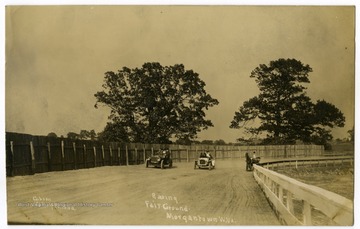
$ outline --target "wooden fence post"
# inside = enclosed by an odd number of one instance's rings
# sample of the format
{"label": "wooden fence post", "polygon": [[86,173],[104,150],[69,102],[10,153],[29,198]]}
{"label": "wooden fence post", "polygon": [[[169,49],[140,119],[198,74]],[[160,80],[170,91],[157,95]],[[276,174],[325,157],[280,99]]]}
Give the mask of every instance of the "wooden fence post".
{"label": "wooden fence post", "polygon": [[34,142],[30,141],[30,145],[31,159],[31,171],[33,175],[35,172],[36,167],[35,158],[35,153],[33,143]]}
{"label": "wooden fence post", "polygon": [[128,151],[128,147],[126,144],[125,148],[126,152],[126,164],[128,167],[129,163],[129,156]]}
{"label": "wooden fence post", "polygon": [[287,195],[286,193],[287,198],[286,203],[287,208],[293,215],[294,213],[294,209],[292,196],[293,196],[291,192],[287,190]]}
{"label": "wooden fence post", "polygon": [[104,145],[102,145],[102,156],[101,154],[102,158],[102,165],[105,166],[105,154]]}
{"label": "wooden fence post", "polygon": [[50,142],[48,142],[47,145],[48,160],[48,170],[51,171],[52,171],[52,164],[51,153],[51,149]]}
{"label": "wooden fence post", "polygon": [[84,156],[83,154],[84,168],[87,168],[87,151],[86,153],[87,149],[86,151],[86,146],[87,145],[83,144]]}
{"label": "wooden fence post", "polygon": [[10,141],[10,145],[11,157],[11,161],[10,172],[10,176],[14,176],[14,171],[15,161],[14,154],[13,141]]}
{"label": "wooden fence post", "polygon": [[311,214],[311,207],[309,203],[309,202],[303,200],[303,224],[307,226],[312,225]]}
{"label": "wooden fence post", "polygon": [[93,146],[93,150],[94,160],[94,167],[96,167],[97,163],[97,157],[96,159],[97,155],[96,152],[96,148],[97,147]]}
{"label": "wooden fence post", "polygon": [[282,204],[283,204],[283,189],[280,185],[279,188],[279,190],[278,197]]}
{"label": "wooden fence post", "polygon": [[77,157],[76,148],[76,144],[77,143],[73,142],[73,146],[74,156],[74,168],[76,171],[77,167]]}
{"label": "wooden fence post", "polygon": [[65,168],[65,164],[64,151],[64,142],[62,139],[61,144],[61,159],[62,169],[64,172]]}
{"label": "wooden fence post", "polygon": [[120,148],[118,145],[118,155],[117,153],[118,159],[118,165],[121,165],[121,156],[120,151],[121,153]]}
{"label": "wooden fence post", "polygon": [[112,158],[113,156],[112,149],[111,145],[109,145],[110,157],[110,164],[112,167]]}
{"label": "wooden fence post", "polygon": [[143,145],[143,156],[144,164],[146,161],[146,151],[144,143]]}
{"label": "wooden fence post", "polygon": [[190,161],[189,154],[188,148],[187,150],[186,148],[187,161],[188,163]]}

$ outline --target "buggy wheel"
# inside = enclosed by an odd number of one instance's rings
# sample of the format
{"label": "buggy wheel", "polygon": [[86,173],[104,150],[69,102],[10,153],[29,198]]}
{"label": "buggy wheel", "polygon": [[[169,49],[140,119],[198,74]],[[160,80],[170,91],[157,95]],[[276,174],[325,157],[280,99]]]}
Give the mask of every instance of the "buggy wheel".
{"label": "buggy wheel", "polygon": [[162,160],[160,165],[161,169],[164,169],[164,160]]}

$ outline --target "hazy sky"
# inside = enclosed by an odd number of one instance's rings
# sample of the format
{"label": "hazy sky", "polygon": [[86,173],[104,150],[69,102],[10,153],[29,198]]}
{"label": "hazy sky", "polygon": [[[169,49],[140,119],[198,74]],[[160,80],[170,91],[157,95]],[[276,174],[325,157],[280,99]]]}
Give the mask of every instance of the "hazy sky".
{"label": "hazy sky", "polygon": [[199,140],[210,139],[214,140],[221,139],[230,142],[243,135],[243,131],[230,129],[229,126],[235,112],[245,101],[259,93],[254,80],[249,77],[251,71],[259,65],[281,58],[294,58],[312,67],[313,71],[309,77],[311,82],[308,86],[308,94],[314,102],[319,99],[323,99],[333,104],[343,112],[346,118],[346,127],[333,130],[334,138],[344,138],[354,124],[355,61],[354,56],[355,7],[325,6],[282,6],[172,6],[6,6],[6,25],[5,126],[6,131],[17,132],[39,135],[46,135],[50,132],[65,136],[70,131],[79,133],[81,129],[102,131],[107,121],[109,111],[106,107],[94,108],[95,100],[94,94],[101,89],[105,72],[118,70],[125,66],[130,68],[141,67],[144,62],[159,62],[164,66],[183,63],[186,69],[194,70],[206,84],[206,91],[220,101],[219,105],[209,109],[206,117],[212,120],[214,127],[199,133]]}

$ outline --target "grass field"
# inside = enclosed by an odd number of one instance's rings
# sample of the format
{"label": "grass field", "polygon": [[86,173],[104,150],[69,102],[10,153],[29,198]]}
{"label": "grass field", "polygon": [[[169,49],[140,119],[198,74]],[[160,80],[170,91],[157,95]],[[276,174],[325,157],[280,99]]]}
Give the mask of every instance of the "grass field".
{"label": "grass field", "polygon": [[314,185],[338,194],[352,200],[354,199],[354,169],[349,167],[340,167],[336,168],[332,167],[325,167],[320,168],[308,167],[299,168],[297,169],[293,168],[284,170],[279,170],[278,172],[298,180],[307,184]]}
{"label": "grass field", "polygon": [[[293,178],[307,184],[316,186],[335,193],[354,201],[354,167],[314,167],[304,166],[306,167],[290,168],[283,169],[276,171]],[[317,209],[313,208],[312,213],[313,223],[314,225],[331,226],[337,226],[332,221]],[[298,217],[302,217],[302,202],[295,200],[294,205],[294,209],[295,213]]]}

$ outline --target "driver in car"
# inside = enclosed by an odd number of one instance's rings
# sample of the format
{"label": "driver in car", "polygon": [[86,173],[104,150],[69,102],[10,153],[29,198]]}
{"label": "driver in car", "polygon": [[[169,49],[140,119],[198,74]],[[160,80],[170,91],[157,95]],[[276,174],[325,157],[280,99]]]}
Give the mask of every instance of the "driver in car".
{"label": "driver in car", "polygon": [[206,153],[206,157],[207,157],[211,160],[213,168],[215,165],[215,161],[209,151],[206,151],[205,155]]}

